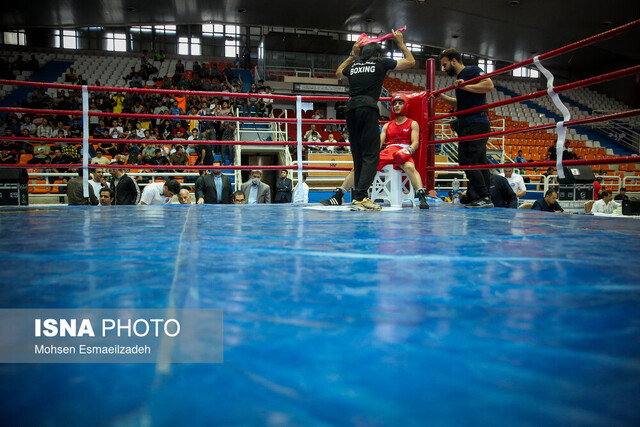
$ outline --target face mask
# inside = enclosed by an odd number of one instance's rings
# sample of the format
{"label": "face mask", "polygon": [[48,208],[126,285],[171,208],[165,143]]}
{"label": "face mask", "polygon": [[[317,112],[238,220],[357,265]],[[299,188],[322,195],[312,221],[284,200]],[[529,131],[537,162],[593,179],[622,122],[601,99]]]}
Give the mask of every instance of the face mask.
{"label": "face mask", "polygon": [[252,178],[252,181],[253,185],[259,185],[260,183],[260,178]]}

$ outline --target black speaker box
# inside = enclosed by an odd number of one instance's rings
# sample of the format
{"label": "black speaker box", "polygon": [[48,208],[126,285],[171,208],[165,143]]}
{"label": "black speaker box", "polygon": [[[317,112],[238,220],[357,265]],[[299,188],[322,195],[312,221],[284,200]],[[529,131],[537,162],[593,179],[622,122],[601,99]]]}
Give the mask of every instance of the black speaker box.
{"label": "black speaker box", "polygon": [[561,184],[582,184],[593,183],[595,180],[595,176],[593,172],[589,166],[570,166],[568,167],[563,167],[565,178],[563,179],[558,178],[558,182]]}
{"label": "black speaker box", "polygon": [[4,169],[0,169],[0,183],[17,183],[21,184],[28,183],[29,177],[27,171],[24,169],[6,169],[2,168]]}
{"label": "black speaker box", "polygon": [[622,211],[623,215],[640,215],[640,200],[634,199],[627,199],[622,201]]}

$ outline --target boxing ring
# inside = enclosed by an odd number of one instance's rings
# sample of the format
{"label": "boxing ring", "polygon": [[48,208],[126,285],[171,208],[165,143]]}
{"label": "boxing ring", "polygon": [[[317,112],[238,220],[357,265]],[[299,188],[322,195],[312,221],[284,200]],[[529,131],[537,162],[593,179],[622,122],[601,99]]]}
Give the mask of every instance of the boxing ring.
{"label": "boxing ring", "polygon": [[[411,208],[385,209],[380,212],[351,212],[300,205],[200,205],[8,207],[0,209],[1,308],[219,308],[224,310],[224,364],[171,364],[161,370],[157,364],[0,364],[0,408],[9,425],[387,425],[637,425],[640,371],[640,272],[634,268],[640,248],[640,221],[504,209],[468,210],[439,204],[426,211]],[[437,142],[426,134],[421,142],[424,171],[434,172],[427,150]],[[301,147],[301,116],[296,116],[298,139],[285,143]],[[609,163],[639,161],[632,157],[605,159]],[[325,169],[297,163],[297,170]],[[270,119],[243,117],[247,121],[266,122]],[[223,168],[254,169],[256,164]],[[182,166],[178,169],[199,170],[201,166]],[[422,106],[432,102],[424,95]]]}

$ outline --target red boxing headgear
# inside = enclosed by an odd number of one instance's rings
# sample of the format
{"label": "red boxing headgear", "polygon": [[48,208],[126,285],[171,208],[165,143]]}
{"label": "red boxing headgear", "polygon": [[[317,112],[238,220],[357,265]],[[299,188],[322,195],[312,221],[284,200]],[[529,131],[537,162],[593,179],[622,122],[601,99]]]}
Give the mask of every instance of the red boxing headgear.
{"label": "red boxing headgear", "polygon": [[397,93],[392,95],[392,112],[393,110],[393,103],[397,101],[401,101],[405,102],[399,114],[396,114],[396,116],[400,115],[401,116],[406,116],[408,112],[409,103],[408,101],[408,97],[404,94],[399,94]]}

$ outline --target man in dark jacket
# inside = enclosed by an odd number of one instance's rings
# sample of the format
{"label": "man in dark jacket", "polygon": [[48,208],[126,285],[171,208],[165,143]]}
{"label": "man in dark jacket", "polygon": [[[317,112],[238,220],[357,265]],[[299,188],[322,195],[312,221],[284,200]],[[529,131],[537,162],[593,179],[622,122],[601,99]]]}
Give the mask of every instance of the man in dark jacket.
{"label": "man in dark jacket", "polygon": [[110,185],[111,190],[114,192],[114,205],[134,205],[139,202],[141,193],[138,186],[135,181],[120,169],[112,169],[110,172],[113,178]]}
{"label": "man in dark jacket", "polygon": [[275,203],[291,203],[292,197],[292,191],[293,187],[292,184],[292,180],[288,178],[288,170],[282,170],[280,178],[277,179],[276,186]]}
{"label": "man in dark jacket", "polygon": [[213,165],[214,169],[212,170],[213,174],[206,173],[197,179],[195,185],[195,195],[197,204],[231,204],[232,200],[232,191],[230,178],[227,176],[222,174],[220,168],[222,163],[218,160],[214,160]]}

